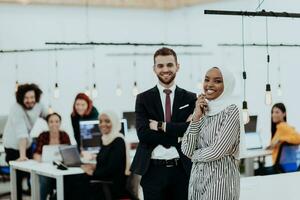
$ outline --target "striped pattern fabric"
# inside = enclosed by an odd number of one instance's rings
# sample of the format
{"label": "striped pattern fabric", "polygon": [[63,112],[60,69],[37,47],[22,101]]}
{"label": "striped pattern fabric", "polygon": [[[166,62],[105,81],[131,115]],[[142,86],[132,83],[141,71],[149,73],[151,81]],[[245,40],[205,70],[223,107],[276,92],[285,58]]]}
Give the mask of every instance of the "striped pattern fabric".
{"label": "striped pattern fabric", "polygon": [[198,121],[192,121],[189,126],[183,138],[181,148],[183,153],[192,159],[193,165],[189,185],[189,200],[239,200],[240,182],[238,160],[239,148],[240,126],[239,108],[235,105],[230,105],[223,111],[213,116],[204,116]]}

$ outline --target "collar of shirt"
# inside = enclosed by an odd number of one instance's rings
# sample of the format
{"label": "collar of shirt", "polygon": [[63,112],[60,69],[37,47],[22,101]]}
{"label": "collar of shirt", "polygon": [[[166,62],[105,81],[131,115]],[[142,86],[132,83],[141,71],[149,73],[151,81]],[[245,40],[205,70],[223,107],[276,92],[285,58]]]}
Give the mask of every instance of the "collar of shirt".
{"label": "collar of shirt", "polygon": [[176,84],[174,83],[170,88],[166,88],[164,87],[159,83],[158,82],[157,86],[159,90],[160,94],[166,94],[162,91],[165,89],[170,89],[172,91],[171,95],[175,95],[174,94],[176,88]]}

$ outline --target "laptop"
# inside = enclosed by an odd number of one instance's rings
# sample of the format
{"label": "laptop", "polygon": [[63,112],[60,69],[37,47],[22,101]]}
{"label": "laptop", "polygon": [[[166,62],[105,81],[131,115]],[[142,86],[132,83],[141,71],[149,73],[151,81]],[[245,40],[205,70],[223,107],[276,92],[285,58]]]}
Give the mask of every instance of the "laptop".
{"label": "laptop", "polygon": [[83,163],[81,161],[80,155],[78,150],[77,147],[78,146],[72,145],[68,146],[65,146],[59,147],[59,150],[61,154],[63,163],[68,167],[80,167]]}
{"label": "laptop", "polygon": [[263,148],[261,139],[260,135],[257,131],[257,116],[250,116],[250,121],[245,126],[245,139],[246,149],[249,150],[257,149],[261,149]]}
{"label": "laptop", "polygon": [[84,151],[88,151],[91,153],[98,153],[101,147],[101,133],[99,129],[99,121],[97,120],[92,120],[88,121],[80,121],[79,123],[80,127],[80,131],[81,141],[82,147]]}
{"label": "laptop", "polygon": [[61,153],[60,152],[59,147],[62,146],[67,146],[65,145],[44,145],[42,151],[42,162],[52,163],[54,161],[62,161]]}

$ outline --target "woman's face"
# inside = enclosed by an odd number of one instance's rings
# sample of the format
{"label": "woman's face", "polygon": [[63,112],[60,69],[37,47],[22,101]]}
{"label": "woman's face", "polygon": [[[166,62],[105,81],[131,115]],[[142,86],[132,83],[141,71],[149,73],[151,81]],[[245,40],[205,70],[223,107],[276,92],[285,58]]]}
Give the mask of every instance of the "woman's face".
{"label": "woman's face", "polygon": [[102,134],[109,134],[111,132],[112,128],[112,124],[110,119],[106,114],[102,114],[101,116],[100,114],[99,123],[99,127]]}
{"label": "woman's face", "polygon": [[49,130],[50,132],[54,132],[59,131],[61,123],[61,122],[60,118],[56,115],[52,115],[48,120],[48,124]]}
{"label": "woman's face", "polygon": [[78,115],[83,116],[88,108],[88,104],[85,100],[81,99],[77,99],[75,103],[75,109]]}
{"label": "woman's face", "polygon": [[272,109],[272,122],[276,124],[284,121],[284,117],[286,116],[286,113],[282,112],[279,108],[275,107]]}
{"label": "woman's face", "polygon": [[222,75],[219,69],[215,68],[211,68],[207,73],[205,77],[204,84],[203,86],[206,99],[211,100],[213,100],[217,98],[222,94],[224,90],[224,86],[223,79]]}

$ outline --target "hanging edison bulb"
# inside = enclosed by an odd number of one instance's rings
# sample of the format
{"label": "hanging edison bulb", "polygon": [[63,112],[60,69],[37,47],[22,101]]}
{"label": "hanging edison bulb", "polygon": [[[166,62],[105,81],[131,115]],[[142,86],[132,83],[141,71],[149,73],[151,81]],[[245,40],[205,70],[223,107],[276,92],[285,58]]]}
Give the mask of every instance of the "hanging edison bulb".
{"label": "hanging edison bulb", "polygon": [[96,83],[94,83],[93,86],[92,93],[92,97],[93,99],[97,98],[98,94],[98,89],[97,91]]}
{"label": "hanging edison bulb", "polygon": [[19,91],[18,90],[19,84],[17,80],[15,83],[15,92]]}
{"label": "hanging edison bulb", "polygon": [[55,83],[54,94],[54,98],[57,99],[58,99],[60,95],[60,91],[59,88],[58,83]]}
{"label": "hanging edison bulb", "polygon": [[132,91],[133,96],[137,96],[138,92],[139,94],[137,83],[135,80],[134,85]]}
{"label": "hanging edison bulb", "polygon": [[279,84],[278,83],[277,94],[280,98],[282,95],[282,91],[281,84]]}
{"label": "hanging edison bulb", "polygon": [[202,80],[199,80],[197,83],[197,90],[198,88],[201,92],[203,89],[203,84]]}
{"label": "hanging edison bulb", "polygon": [[270,84],[266,84],[265,100],[266,105],[271,105],[272,103],[272,97],[271,88]]}
{"label": "hanging edison bulb", "polygon": [[116,94],[117,96],[121,96],[122,94],[122,89],[120,84],[118,84],[116,90]]}
{"label": "hanging edison bulb", "polygon": [[250,119],[248,110],[247,101],[243,101],[242,111],[243,119],[244,124],[245,124],[249,123]]}
{"label": "hanging edison bulb", "polygon": [[89,86],[86,86],[84,94],[85,93],[89,98],[91,96],[91,92],[89,88]]}
{"label": "hanging edison bulb", "polygon": [[50,114],[54,113],[54,111],[51,105],[49,105],[48,108],[48,114]]}

